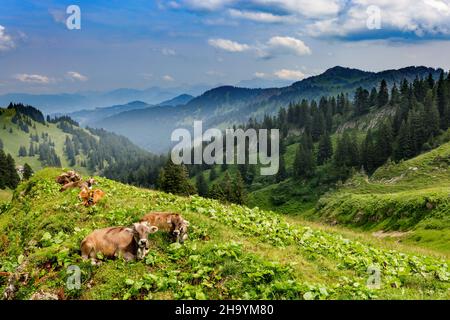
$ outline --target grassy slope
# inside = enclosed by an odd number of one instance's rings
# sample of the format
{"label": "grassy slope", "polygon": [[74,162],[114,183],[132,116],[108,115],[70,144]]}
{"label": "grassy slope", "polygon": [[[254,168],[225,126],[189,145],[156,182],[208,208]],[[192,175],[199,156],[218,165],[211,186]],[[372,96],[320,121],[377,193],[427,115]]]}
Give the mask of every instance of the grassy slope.
{"label": "grassy slope", "polygon": [[[71,134],[65,133],[56,126],[58,125],[51,123],[44,125],[35,121],[31,120],[36,127],[36,131],[32,126],[29,127],[30,133],[20,130],[19,126],[11,122],[11,119],[16,111],[12,110],[2,109],[0,115],[0,137],[4,144],[4,151],[11,154],[14,158],[17,165],[21,165],[28,163],[35,171],[43,168],[42,165],[37,156],[31,157],[19,157],[18,153],[20,146],[24,146],[28,151],[30,143],[29,133],[38,134],[41,143],[41,133],[48,133],[51,139],[55,144],[55,152],[60,157],[63,168],[69,164],[64,152],[64,145],[66,136],[72,136]],[[87,168],[75,167],[75,169],[85,174],[87,173]],[[8,132],[11,127],[13,129],[13,133]],[[35,147],[39,145],[34,142]]]}
{"label": "grassy slope", "polygon": [[367,230],[393,230],[412,231],[405,234],[400,240],[409,243],[414,243],[445,252],[450,252],[450,155],[450,143],[446,143],[438,148],[412,159],[396,164],[388,164],[378,169],[370,179],[360,176],[356,176],[340,189],[323,197],[317,205],[319,215],[327,220]]}
{"label": "grassy slope", "polygon": [[[4,206],[0,218],[0,271],[14,271],[20,262],[29,261],[25,269],[30,275],[27,282],[21,285],[17,298],[25,299],[38,290],[57,292],[67,298],[103,299],[122,298],[139,299],[226,298],[343,299],[393,298],[408,299],[449,299],[449,268],[443,261],[413,253],[401,253],[391,250],[391,244],[387,247],[381,242],[374,246],[361,241],[347,240],[338,233],[287,223],[285,218],[275,213],[233,205],[229,206],[198,197],[185,198],[127,186],[98,177],[102,189],[107,192],[106,200],[89,210],[79,204],[76,189],[60,195],[58,186],[53,180],[60,170],[46,169],[39,172],[28,182],[20,185],[9,208]],[[184,245],[170,244],[166,236],[160,232],[151,236],[152,251],[145,261],[128,263],[121,260],[105,261],[102,265],[93,267],[79,258],[79,243],[87,233],[96,228],[114,225],[128,225],[150,210],[173,210],[181,213],[191,222],[190,239]],[[70,265],[78,265],[82,272],[82,290],[64,290],[67,275],[66,267]],[[367,268],[374,265],[381,269],[381,289],[369,289],[365,286],[368,277]],[[5,279],[0,277],[0,289],[4,287]]]}

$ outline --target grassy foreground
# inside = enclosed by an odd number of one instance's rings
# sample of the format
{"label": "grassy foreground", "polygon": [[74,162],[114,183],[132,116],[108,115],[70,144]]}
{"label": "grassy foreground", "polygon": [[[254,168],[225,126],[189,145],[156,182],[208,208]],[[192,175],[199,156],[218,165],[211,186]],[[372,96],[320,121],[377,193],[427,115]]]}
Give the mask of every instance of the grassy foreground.
{"label": "grassy foreground", "polygon": [[[94,208],[84,208],[77,199],[77,189],[61,194],[54,178],[61,170],[45,169],[36,174],[31,180],[20,185],[11,203],[0,207],[0,272],[14,272],[19,265],[27,277],[21,277],[16,299],[27,299],[37,292],[52,293],[63,299],[370,299],[450,299],[450,272],[447,261],[411,252],[403,253],[386,248],[382,245],[373,246],[366,243],[347,239],[338,233],[290,223],[282,216],[255,208],[251,209],[235,205],[224,205],[216,201],[195,196],[187,198],[128,186],[98,177],[99,185],[107,194],[106,198]],[[152,250],[144,261],[128,263],[119,259],[104,261],[100,266],[92,266],[80,258],[79,245],[84,236],[94,229],[108,226],[129,225],[150,210],[178,211],[191,222],[190,239],[183,245],[171,244],[162,232],[150,236]],[[68,266],[77,265],[81,271],[81,289],[67,289]],[[6,286],[6,277],[0,277],[0,290]]]}

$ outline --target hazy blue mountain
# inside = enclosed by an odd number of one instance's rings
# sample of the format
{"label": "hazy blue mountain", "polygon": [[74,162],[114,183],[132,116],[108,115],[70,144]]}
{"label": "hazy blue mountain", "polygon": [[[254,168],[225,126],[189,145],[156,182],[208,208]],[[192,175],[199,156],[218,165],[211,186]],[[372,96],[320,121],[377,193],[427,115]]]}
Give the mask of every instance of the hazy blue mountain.
{"label": "hazy blue mountain", "polygon": [[214,126],[221,128],[246,121],[251,117],[262,117],[265,113],[274,114],[281,106],[286,106],[291,102],[297,102],[303,99],[316,99],[328,95],[335,95],[341,92],[348,93],[352,96],[355,89],[360,86],[370,89],[374,86],[378,86],[381,79],[385,79],[390,86],[406,78],[411,82],[416,77],[426,77],[431,72],[436,79],[442,70],[424,67],[409,67],[396,70],[388,70],[380,72],[370,72],[337,66],[328,70],[321,74],[296,82],[289,86],[279,88],[259,89],[253,89],[228,86],[223,86],[212,89],[191,100],[186,105],[175,107],[155,107],[129,111],[120,113],[96,122],[94,125],[126,136],[138,145],[155,152],[166,152],[172,143],[170,139],[171,133],[175,128],[184,127],[190,129],[194,120],[203,120],[205,128]]}
{"label": "hazy blue mountain", "polygon": [[0,95],[0,106],[6,106],[11,102],[18,102],[35,106],[41,110],[46,114],[58,114],[69,113],[81,110],[87,110],[114,105],[126,104],[132,101],[140,100],[152,105],[171,99],[181,94],[198,95],[211,87],[205,85],[188,85],[168,88],[153,87],[142,90],[135,89],[123,88],[105,92],[88,91],[75,93],[49,94],[39,94],[11,93]]}
{"label": "hazy blue mountain", "polygon": [[271,79],[266,79],[256,78],[252,79],[239,81],[236,85],[237,87],[254,88],[263,88],[261,89],[270,88],[276,88],[288,86],[293,83],[292,82],[292,81],[283,80]]}
{"label": "hazy blue mountain", "polygon": [[135,101],[122,105],[116,105],[108,107],[98,108],[91,110],[82,110],[67,114],[72,118],[77,121],[81,126],[89,125],[96,122],[119,113],[128,111],[153,107],[153,105],[148,104],[142,101]]}
{"label": "hazy blue mountain", "polygon": [[194,97],[194,96],[187,94],[182,94],[174,98],[167,100],[164,101],[158,104],[160,106],[173,106],[184,105],[191,101]]}

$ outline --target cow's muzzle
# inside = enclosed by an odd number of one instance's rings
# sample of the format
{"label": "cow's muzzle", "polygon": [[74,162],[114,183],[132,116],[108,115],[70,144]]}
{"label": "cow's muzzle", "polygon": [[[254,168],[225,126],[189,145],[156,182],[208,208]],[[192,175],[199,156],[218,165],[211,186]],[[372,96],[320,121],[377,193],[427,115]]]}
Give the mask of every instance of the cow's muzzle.
{"label": "cow's muzzle", "polygon": [[140,239],[138,243],[138,246],[141,248],[147,248],[148,246],[148,240],[146,239]]}

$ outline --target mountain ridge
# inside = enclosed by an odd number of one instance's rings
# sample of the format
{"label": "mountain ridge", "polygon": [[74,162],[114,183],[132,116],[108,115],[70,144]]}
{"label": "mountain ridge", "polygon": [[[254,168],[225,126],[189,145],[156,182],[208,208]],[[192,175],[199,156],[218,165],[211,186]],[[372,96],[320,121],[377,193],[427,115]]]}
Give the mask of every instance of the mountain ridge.
{"label": "mountain ridge", "polygon": [[[320,75],[310,77],[286,87],[280,88],[258,89],[243,88],[227,85],[208,90],[179,108],[164,109],[159,108],[145,109],[116,114],[97,122],[95,126],[102,127],[119,133],[128,137],[137,144],[155,152],[165,152],[171,145],[169,138],[173,130],[180,127],[187,128],[192,127],[193,119],[204,121],[204,127],[214,127],[223,128],[227,125],[246,122],[250,117],[260,118],[265,114],[273,115],[282,107],[305,99],[309,100],[318,99],[322,96],[334,96],[342,92],[350,94],[360,86],[369,89],[377,85],[385,77],[389,87],[405,79],[411,82],[416,77],[427,77],[430,72],[435,79],[443,70],[421,66],[417,67],[414,66],[377,72],[371,72],[337,66],[329,69]],[[153,142],[149,140],[150,136],[154,138]]]}

